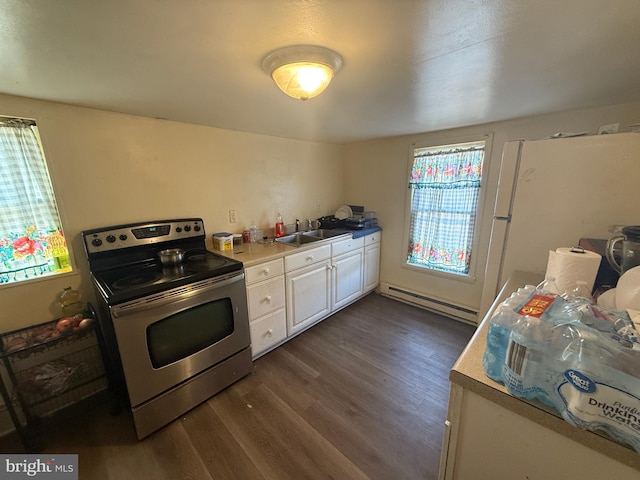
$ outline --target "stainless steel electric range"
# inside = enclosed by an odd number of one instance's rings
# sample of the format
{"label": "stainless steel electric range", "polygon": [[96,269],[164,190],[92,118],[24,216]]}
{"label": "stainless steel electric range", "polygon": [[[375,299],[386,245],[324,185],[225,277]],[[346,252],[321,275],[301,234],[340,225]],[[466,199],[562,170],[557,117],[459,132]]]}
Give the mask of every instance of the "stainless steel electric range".
{"label": "stainless steel electric range", "polygon": [[[252,364],[243,263],[206,251],[204,223],[199,217],[170,220],[153,221],[88,230],[81,233],[96,292],[100,329],[105,341],[110,384],[117,398],[130,405],[138,438],[142,439],[251,372]],[[158,253],[170,249],[181,254],[168,263],[161,261]]]}

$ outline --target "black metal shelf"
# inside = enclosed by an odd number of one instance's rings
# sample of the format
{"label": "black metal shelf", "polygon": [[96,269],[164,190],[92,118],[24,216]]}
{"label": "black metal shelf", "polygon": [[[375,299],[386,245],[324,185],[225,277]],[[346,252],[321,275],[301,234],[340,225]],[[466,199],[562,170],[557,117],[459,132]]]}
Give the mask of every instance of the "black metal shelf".
{"label": "black metal shelf", "polygon": [[52,417],[57,412],[107,389],[107,381],[100,349],[100,343],[96,331],[96,313],[90,303],[81,315],[94,321],[84,329],[59,333],[54,329],[59,319],[0,334],[0,357],[5,368],[0,384],[0,392],[24,447],[29,452],[37,452],[41,450],[39,434],[35,436],[35,430],[42,431],[45,418]]}

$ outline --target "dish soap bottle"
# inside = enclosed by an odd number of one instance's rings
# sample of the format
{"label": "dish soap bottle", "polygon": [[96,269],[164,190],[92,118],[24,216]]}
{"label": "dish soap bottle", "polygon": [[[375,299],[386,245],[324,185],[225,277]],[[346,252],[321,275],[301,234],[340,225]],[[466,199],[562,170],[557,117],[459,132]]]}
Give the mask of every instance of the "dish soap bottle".
{"label": "dish soap bottle", "polygon": [[284,224],[280,213],[278,213],[275,226],[275,237],[278,238],[284,236],[285,232]]}

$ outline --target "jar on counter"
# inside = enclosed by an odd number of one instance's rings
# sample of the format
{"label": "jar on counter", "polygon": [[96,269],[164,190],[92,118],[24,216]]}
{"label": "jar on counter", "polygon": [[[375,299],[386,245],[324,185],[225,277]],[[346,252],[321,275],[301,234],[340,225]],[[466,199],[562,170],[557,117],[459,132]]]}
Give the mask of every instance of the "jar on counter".
{"label": "jar on counter", "polygon": [[85,306],[82,300],[81,293],[74,289],[70,287],[65,287],[63,291],[59,293],[58,299],[61,306],[62,311],[65,316],[73,316],[80,313],[84,310]]}

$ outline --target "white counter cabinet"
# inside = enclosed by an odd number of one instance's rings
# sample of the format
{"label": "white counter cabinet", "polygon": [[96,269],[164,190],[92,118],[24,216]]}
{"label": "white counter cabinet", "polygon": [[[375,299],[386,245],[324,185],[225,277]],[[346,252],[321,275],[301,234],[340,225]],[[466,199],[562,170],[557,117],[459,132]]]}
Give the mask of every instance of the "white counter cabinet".
{"label": "white counter cabinet", "polygon": [[363,293],[368,293],[374,290],[379,284],[380,249],[381,231],[364,236],[363,278],[364,284]]}
{"label": "white counter cabinet", "polygon": [[296,334],[328,316],[331,312],[331,245],[327,244],[291,255],[285,256],[287,312],[287,334],[291,336]]}
{"label": "white counter cabinet", "polygon": [[526,402],[509,394],[504,386],[486,377],[482,367],[488,321],[496,305],[519,287],[529,284],[536,284],[539,277],[517,271],[509,281],[450,372],[451,388],[439,473],[439,480],[511,479],[550,480],[622,479],[629,480],[640,480],[640,454],[595,433],[572,426],[543,404]]}
{"label": "white counter cabinet", "polygon": [[333,243],[332,248],[331,269],[332,291],[331,312],[336,311],[358,299],[363,295],[363,272],[364,250],[364,236],[356,239],[351,238]]}
{"label": "white counter cabinet", "polygon": [[252,344],[252,354],[254,359],[275,348],[289,339],[374,290],[379,283],[380,243],[381,232],[377,231],[357,238],[345,234],[334,239],[300,248],[293,248],[279,244],[244,244],[237,250],[223,254],[241,261],[245,264],[245,277]]}
{"label": "white counter cabinet", "polygon": [[287,334],[286,323],[284,270],[283,258],[267,262],[254,266],[245,268],[245,279],[246,285],[253,359],[286,339]]}

